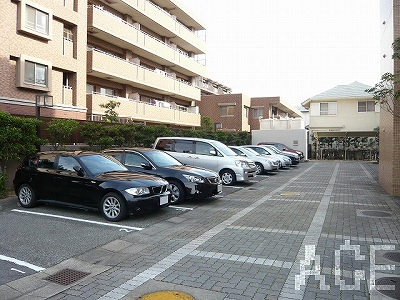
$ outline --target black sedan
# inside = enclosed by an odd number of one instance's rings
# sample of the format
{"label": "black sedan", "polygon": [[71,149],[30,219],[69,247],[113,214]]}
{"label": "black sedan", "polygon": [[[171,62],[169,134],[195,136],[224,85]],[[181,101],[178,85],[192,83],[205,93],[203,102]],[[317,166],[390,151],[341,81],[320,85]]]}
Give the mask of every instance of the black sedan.
{"label": "black sedan", "polygon": [[149,148],[126,148],[122,149],[114,149],[104,150],[103,152],[112,156],[121,162],[131,171],[160,176],[168,181],[171,194],[171,203],[177,204],[188,198],[210,197],[219,193],[222,191],[222,184],[219,175],[213,171],[201,168],[184,165],[168,154],[163,151]]}
{"label": "black sedan", "polygon": [[56,151],[29,154],[17,168],[13,182],[15,192],[22,207],[32,207],[41,202],[66,205],[72,207],[95,210],[100,210],[105,218],[110,221],[118,221],[133,213],[149,207],[158,208],[170,205],[170,193],[168,189],[168,182],[158,177],[141,174],[132,173],[118,161],[109,156],[93,152],[78,151],[74,152]]}

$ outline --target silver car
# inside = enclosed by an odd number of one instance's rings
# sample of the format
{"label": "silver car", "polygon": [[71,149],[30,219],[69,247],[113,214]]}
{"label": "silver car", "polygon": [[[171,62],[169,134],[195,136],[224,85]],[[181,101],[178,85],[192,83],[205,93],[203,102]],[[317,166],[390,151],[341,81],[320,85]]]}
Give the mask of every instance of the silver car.
{"label": "silver car", "polygon": [[248,181],[257,176],[257,169],[253,161],[243,156],[239,156],[231,149],[221,142],[215,140],[187,137],[158,137],[154,143],[153,148],[165,151],[184,164],[200,167],[212,170],[218,173],[224,185],[233,185],[239,181]]}
{"label": "silver car", "polygon": [[245,145],[244,147],[252,149],[258,153],[261,154],[265,155],[269,155],[271,157],[279,160],[279,168],[290,167],[292,164],[291,159],[283,155],[280,155],[273,152],[272,150],[265,146],[261,145]]}
{"label": "silver car", "polygon": [[240,146],[229,146],[229,148],[230,148],[239,155],[244,156],[250,159],[255,162],[257,169],[257,175],[262,174],[265,172],[278,171],[279,161],[278,159],[274,159],[265,155],[262,155],[253,150],[252,149]]}

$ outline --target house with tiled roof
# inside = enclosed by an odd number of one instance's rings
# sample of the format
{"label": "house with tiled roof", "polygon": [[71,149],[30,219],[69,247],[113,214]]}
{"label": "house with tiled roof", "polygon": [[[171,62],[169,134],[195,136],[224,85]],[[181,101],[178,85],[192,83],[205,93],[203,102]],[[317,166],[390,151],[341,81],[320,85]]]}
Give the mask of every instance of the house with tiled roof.
{"label": "house with tiled roof", "polygon": [[364,91],[372,87],[356,81],[347,85],[340,85],[316,95],[308,99],[302,103],[303,107],[309,110],[309,122],[308,126],[311,136],[316,138],[325,137],[374,137],[380,121],[380,106],[376,104],[371,94]]}

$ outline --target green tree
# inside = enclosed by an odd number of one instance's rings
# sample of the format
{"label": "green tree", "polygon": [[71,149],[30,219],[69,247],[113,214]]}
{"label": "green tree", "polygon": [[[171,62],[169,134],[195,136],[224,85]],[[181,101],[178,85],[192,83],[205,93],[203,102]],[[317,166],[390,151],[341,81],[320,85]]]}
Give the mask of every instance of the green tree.
{"label": "green tree", "polygon": [[201,130],[205,131],[206,132],[212,132],[214,130],[212,121],[210,117],[206,116],[202,116],[201,119]]}
{"label": "green tree", "polygon": [[0,111],[0,172],[0,193],[4,194],[6,190],[6,184],[7,179],[6,172],[6,168],[8,161],[12,160],[36,151],[39,146],[44,144],[44,141],[37,137],[37,127],[40,123],[40,121],[36,119],[15,117],[4,111]]}
{"label": "green tree", "polygon": [[23,118],[12,116],[8,113],[0,110],[0,127],[3,130],[0,130],[0,160],[1,172],[4,173],[5,171],[6,164],[9,160],[18,158],[22,155],[25,155],[36,151],[39,146],[44,144],[44,141],[37,137],[37,133],[36,129],[40,122],[39,120],[30,118]]}
{"label": "green tree", "polygon": [[101,123],[91,122],[84,122],[79,125],[79,131],[81,135],[85,140],[85,142],[89,147],[90,150],[93,150],[94,146],[98,145],[100,138],[106,135],[104,128],[105,126],[104,127]]}
{"label": "green tree", "polygon": [[[380,104],[381,108],[396,117],[400,117],[400,105],[399,101],[400,91],[396,88],[400,82],[398,73],[393,74],[388,72],[382,75],[380,81],[374,85],[374,87],[364,90],[372,95],[375,101]],[[396,60],[400,60],[400,38],[397,38],[392,44],[393,52],[392,59]]]}
{"label": "green tree", "polygon": [[105,108],[105,120],[106,122],[117,123],[119,122],[118,115],[118,113],[114,110],[120,106],[120,102],[112,100],[111,99],[108,103],[98,105],[102,108]]}
{"label": "green tree", "polygon": [[55,151],[59,147],[63,148],[68,141],[72,136],[74,132],[78,129],[79,125],[78,121],[70,119],[53,119],[48,123],[48,127],[46,129],[50,134],[50,141]]}

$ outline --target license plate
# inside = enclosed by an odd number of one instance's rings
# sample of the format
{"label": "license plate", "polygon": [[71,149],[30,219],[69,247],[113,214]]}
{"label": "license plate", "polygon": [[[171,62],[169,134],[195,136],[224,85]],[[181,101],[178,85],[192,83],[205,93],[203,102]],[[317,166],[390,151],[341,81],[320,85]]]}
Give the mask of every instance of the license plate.
{"label": "license plate", "polygon": [[164,196],[160,196],[160,205],[168,204],[168,195],[162,195]]}
{"label": "license plate", "polygon": [[221,192],[222,190],[222,184],[218,184],[217,188],[217,192]]}

